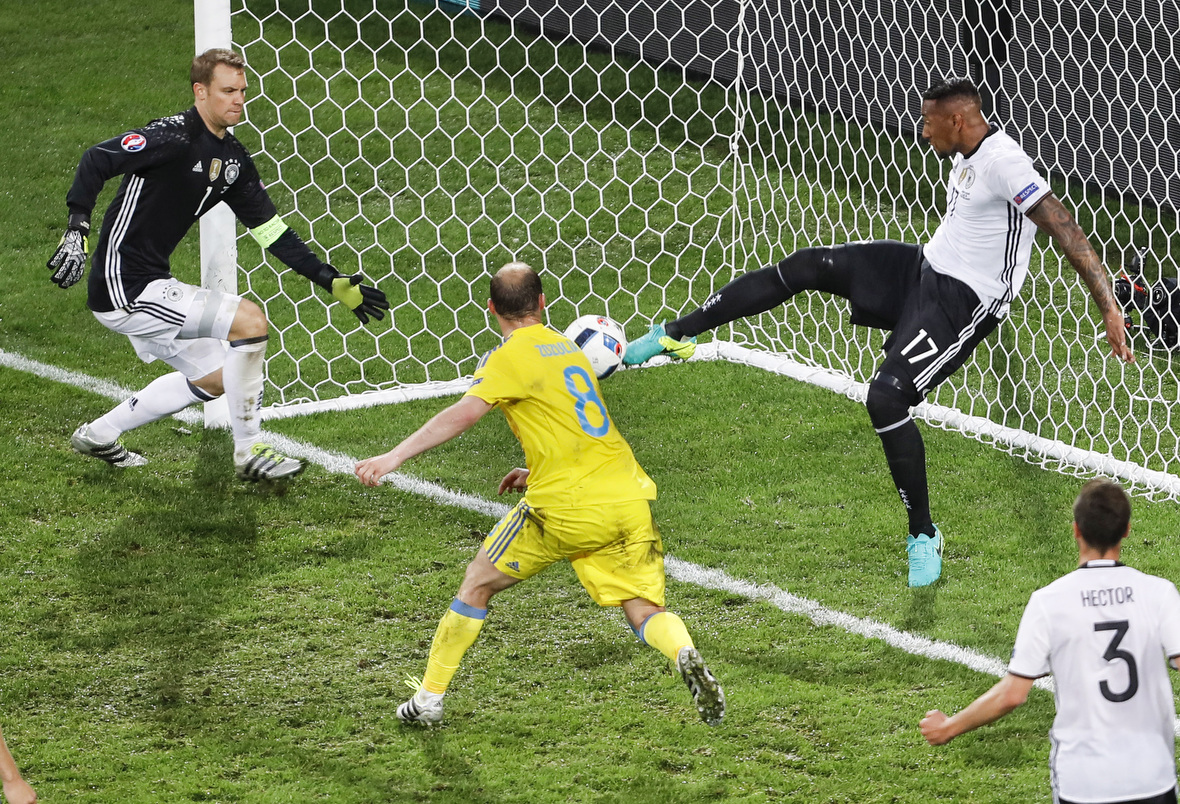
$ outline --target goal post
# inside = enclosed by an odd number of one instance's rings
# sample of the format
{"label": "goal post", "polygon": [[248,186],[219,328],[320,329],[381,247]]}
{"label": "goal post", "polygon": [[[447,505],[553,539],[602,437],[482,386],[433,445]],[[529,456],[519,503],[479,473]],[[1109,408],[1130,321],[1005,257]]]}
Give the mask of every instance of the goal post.
{"label": "goal post", "polygon": [[[218,204],[201,218],[199,226],[201,286],[234,295],[238,292],[238,260],[235,216],[223,201]],[[194,0],[194,22],[195,56],[212,48],[232,48],[231,11],[231,0]],[[229,407],[223,396],[203,404],[205,426],[229,424]]]}
{"label": "goal post", "polygon": [[[737,274],[769,263],[800,247],[886,237],[925,243],[939,223],[948,169],[916,138],[918,95],[934,76],[970,73],[984,81],[989,116],[1022,142],[1086,231],[1113,275],[1133,248],[1148,253],[1147,281],[1172,273],[1180,179],[1172,147],[1140,148],[1138,131],[1165,145],[1176,99],[1161,88],[1180,83],[1169,49],[1176,0],[1139,12],[1099,0],[1068,8],[1042,0],[955,0],[934,6],[914,0],[834,0],[823,5],[735,0],[535,0],[268,2],[229,0],[233,43],[250,65],[251,95],[239,134],[254,152],[270,191],[291,224],[341,271],[361,271],[388,294],[392,309],[385,323],[364,329],[249,242],[240,243],[241,289],[264,304],[272,323],[267,394],[286,412],[295,402],[330,408],[417,392],[442,393],[461,387],[482,353],[499,341],[483,310],[488,273],[511,259],[527,261],[544,273],[551,321],[558,328],[583,313],[605,313],[635,332],[694,307]],[[1131,336],[1140,362],[1128,367],[1108,358],[1100,320],[1085,287],[1061,253],[1043,241],[1035,250],[1029,280],[1004,324],[916,414],[1064,472],[1117,474],[1136,491],[1177,498],[1180,391],[1172,352],[1138,329]],[[862,384],[879,362],[882,333],[850,326],[844,301],[805,293],[784,307],[713,333],[718,358],[789,365]]]}

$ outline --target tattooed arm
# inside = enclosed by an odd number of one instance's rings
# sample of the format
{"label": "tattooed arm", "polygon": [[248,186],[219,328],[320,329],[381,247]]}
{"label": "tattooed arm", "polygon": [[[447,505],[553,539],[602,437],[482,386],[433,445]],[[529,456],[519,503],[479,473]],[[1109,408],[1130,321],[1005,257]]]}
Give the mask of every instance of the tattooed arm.
{"label": "tattooed arm", "polygon": [[1086,236],[1072,215],[1055,195],[1049,194],[1034,208],[1026,214],[1040,229],[1050,234],[1071,264],[1086,284],[1104,319],[1107,340],[1114,355],[1127,362],[1134,362],[1134,356],[1126,342],[1126,333],[1123,314],[1115,300],[1104,268]]}

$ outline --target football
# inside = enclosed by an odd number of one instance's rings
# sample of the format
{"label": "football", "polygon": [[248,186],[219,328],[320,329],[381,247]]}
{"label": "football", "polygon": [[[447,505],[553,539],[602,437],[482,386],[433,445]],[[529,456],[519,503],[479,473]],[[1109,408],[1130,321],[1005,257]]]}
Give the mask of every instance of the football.
{"label": "football", "polygon": [[601,315],[585,315],[579,317],[567,327],[564,333],[566,337],[573,341],[586,355],[599,380],[605,379],[618,369],[621,364],[627,343],[622,327],[613,320]]}

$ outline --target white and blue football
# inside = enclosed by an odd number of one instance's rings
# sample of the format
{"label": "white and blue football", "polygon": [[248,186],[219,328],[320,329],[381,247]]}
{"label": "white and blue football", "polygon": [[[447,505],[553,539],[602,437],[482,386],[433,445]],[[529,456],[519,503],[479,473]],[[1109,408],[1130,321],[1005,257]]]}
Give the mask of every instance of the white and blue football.
{"label": "white and blue football", "polygon": [[599,380],[605,379],[620,367],[627,344],[623,328],[616,322],[609,318],[599,315],[585,315],[579,317],[565,330],[564,335],[580,347],[587,357]]}

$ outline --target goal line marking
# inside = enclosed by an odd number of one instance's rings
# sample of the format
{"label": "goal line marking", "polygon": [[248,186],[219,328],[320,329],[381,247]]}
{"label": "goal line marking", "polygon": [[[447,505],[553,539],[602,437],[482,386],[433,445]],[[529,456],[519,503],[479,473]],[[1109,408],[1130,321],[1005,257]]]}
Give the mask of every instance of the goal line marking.
{"label": "goal line marking", "polygon": [[[1006,673],[1006,663],[996,658],[953,643],[940,641],[897,629],[887,624],[835,610],[771,584],[758,584],[733,577],[721,570],[703,567],[667,554],[665,560],[667,574],[674,580],[767,603],[786,613],[804,616],[817,626],[835,626],[850,633],[877,640],[913,655],[956,663],[985,674],[1001,677]],[[69,385],[115,400],[125,399],[134,392],[115,383],[57,367],[0,349],[0,365],[45,379]],[[447,505],[500,518],[511,508],[500,502],[461,492],[399,472],[388,475],[382,480],[386,485]],[[267,440],[281,452],[307,460],[334,474],[352,475],[357,459],[279,434],[267,432]],[[187,423],[200,423],[203,416],[191,407],[175,417]],[[1037,687],[1052,692],[1052,678],[1046,677],[1035,682]]]}
{"label": "goal line marking", "polygon": [[[1046,461],[1068,467],[1077,467],[1091,474],[1118,478],[1130,485],[1180,500],[1180,476],[1142,466],[1099,451],[1080,448],[1067,443],[996,423],[985,417],[966,414],[954,408],[925,401],[911,409],[913,416],[937,426],[976,437],[984,443],[1039,457]],[[786,356],[726,341],[719,340],[699,345],[691,361],[725,361],[775,373],[840,394],[854,401],[864,403],[868,384],[833,370],[805,364]],[[351,410],[412,400],[463,394],[471,384],[471,377],[445,381],[435,381],[317,401],[306,401],[266,406],[261,413],[264,421],[322,412]],[[222,405],[206,422],[211,426],[228,426],[227,410]],[[670,357],[658,356],[646,365],[653,367],[674,362]]]}

